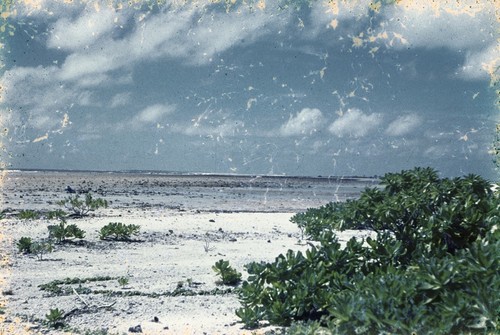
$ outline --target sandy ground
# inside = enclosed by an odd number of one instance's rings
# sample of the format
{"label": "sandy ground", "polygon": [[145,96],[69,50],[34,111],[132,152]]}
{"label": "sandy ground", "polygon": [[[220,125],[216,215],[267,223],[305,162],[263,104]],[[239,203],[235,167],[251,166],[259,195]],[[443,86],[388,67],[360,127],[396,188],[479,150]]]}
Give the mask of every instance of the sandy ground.
{"label": "sandy ground", "polygon": [[[244,185],[231,196],[217,185],[201,190],[183,188],[183,193],[176,198],[182,205],[164,206],[150,194],[139,193],[137,185],[131,185],[121,193],[110,183],[100,181],[104,198],[112,203],[108,208],[96,211],[91,217],[68,220],[86,231],[86,238],[80,243],[59,245],[40,262],[36,256],[18,254],[16,242],[21,236],[29,236],[35,240],[47,237],[47,225],[56,223],[45,219],[24,221],[9,215],[1,221],[2,301],[6,314],[0,328],[0,334],[58,333],[39,324],[52,307],[75,312],[65,320],[74,333],[88,329],[107,329],[110,334],[127,333],[130,327],[140,325],[144,334],[238,334],[263,333],[271,328],[265,327],[253,332],[245,331],[234,312],[240,305],[235,292],[214,294],[214,289],[227,290],[233,287],[217,284],[218,278],[212,268],[215,262],[221,259],[227,260],[246,277],[244,266],[253,261],[270,261],[288,250],[304,250],[306,246],[296,225],[289,221],[298,208],[283,212],[269,209],[270,203],[282,210],[287,198],[310,197],[303,207],[307,207],[315,198],[308,187],[295,187],[293,196],[280,194],[263,200],[257,196],[237,196],[249,188]],[[20,209],[56,208],[52,199],[67,196],[61,189],[68,179],[57,183],[45,181],[49,186],[34,187],[41,182],[32,178],[30,182],[11,179],[4,189],[4,207],[14,213]],[[109,222],[140,225],[141,230],[136,242],[100,241],[97,230]],[[67,278],[94,278],[108,276],[113,279],[61,286],[70,290],[70,295],[52,296],[38,286]],[[107,291],[107,293],[73,294],[71,288]],[[344,242],[360,232],[343,232],[339,239]],[[187,293],[177,296],[169,296],[167,292],[174,292],[180,285]],[[123,288],[118,282],[117,277],[127,277],[129,281]],[[218,201],[223,203],[224,211],[216,210]],[[138,296],[124,296],[124,292],[138,292]],[[269,185],[258,188],[269,194]],[[203,200],[194,196],[204,193]],[[222,198],[212,196],[223,192]],[[97,186],[91,185],[90,190],[95,191]],[[85,304],[96,308],[85,308]]]}

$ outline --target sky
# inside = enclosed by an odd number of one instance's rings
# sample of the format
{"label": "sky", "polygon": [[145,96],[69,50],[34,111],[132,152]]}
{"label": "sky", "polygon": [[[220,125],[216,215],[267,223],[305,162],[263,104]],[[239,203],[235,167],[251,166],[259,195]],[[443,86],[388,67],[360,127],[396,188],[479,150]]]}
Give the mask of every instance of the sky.
{"label": "sky", "polygon": [[498,9],[492,1],[325,1],[319,0],[173,1],[89,1],[19,0],[3,10],[1,25],[0,120],[2,127],[3,162],[11,169],[139,170],[304,176],[372,176],[420,166],[436,168],[445,178],[474,173],[490,179],[498,178],[491,152],[497,123],[500,119],[494,83],[498,79],[500,60]]}

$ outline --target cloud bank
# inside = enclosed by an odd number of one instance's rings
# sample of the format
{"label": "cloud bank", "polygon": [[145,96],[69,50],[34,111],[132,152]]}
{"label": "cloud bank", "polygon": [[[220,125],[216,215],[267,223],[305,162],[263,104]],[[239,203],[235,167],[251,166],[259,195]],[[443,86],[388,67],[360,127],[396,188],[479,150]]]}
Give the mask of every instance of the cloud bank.
{"label": "cloud bank", "polygon": [[367,135],[376,129],[380,125],[382,118],[380,114],[364,114],[361,110],[357,109],[349,109],[349,110],[332,123],[329,128],[329,131],[333,134],[339,137],[343,137],[347,136],[352,137],[362,137]]}

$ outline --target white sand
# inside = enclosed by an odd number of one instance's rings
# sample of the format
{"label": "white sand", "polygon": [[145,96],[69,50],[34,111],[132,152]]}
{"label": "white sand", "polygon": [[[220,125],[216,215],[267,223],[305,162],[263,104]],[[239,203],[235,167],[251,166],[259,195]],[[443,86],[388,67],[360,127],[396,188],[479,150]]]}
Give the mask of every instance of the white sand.
{"label": "white sand", "polygon": [[[140,194],[96,212],[95,216],[68,220],[69,224],[75,223],[87,232],[84,245],[56,245],[54,252],[46,255],[42,262],[35,256],[18,254],[16,242],[21,236],[28,236],[36,240],[47,236],[47,225],[56,223],[43,220],[25,222],[11,216],[1,220],[0,241],[2,259],[0,281],[6,314],[0,316],[4,322],[0,323],[0,334],[14,334],[61,333],[42,326],[35,320],[43,320],[51,308],[58,308],[67,312],[84,306],[82,299],[89,305],[100,306],[114,304],[111,309],[69,316],[65,321],[69,326],[79,329],[108,329],[110,334],[126,334],[129,328],[140,324],[144,334],[260,334],[271,328],[267,327],[252,332],[244,330],[234,312],[240,305],[236,294],[183,296],[170,297],[166,296],[153,297],[147,296],[113,297],[103,294],[82,294],[81,299],[75,294],[51,297],[39,289],[38,285],[67,278],[89,278],[98,276],[129,277],[129,284],[122,288],[116,279],[82,284],[91,290],[138,291],[144,294],[159,293],[175,290],[180,281],[185,288],[198,292],[230,288],[216,283],[218,279],[211,266],[220,259],[226,260],[246,277],[245,265],[253,261],[272,261],[276,256],[289,250],[304,250],[307,246],[300,242],[300,230],[288,220],[294,213],[258,213],[241,212],[225,213],[158,206],[134,206],[133,202],[140,204],[147,202],[146,196]],[[100,241],[97,232],[105,223],[116,222],[141,225],[140,242],[120,242]],[[18,208],[29,208],[34,203],[41,204],[47,200],[24,188],[24,193],[19,192],[16,197],[11,192],[6,194],[9,205],[17,204]],[[360,232],[344,232],[339,239],[344,242]],[[238,198],[224,204],[238,209]],[[48,188],[42,190],[44,195],[54,192]],[[196,283],[193,287],[188,287],[188,280]],[[25,186],[19,184],[14,186],[20,189]],[[52,194],[61,197],[61,192]],[[156,317],[160,322],[151,322]]]}

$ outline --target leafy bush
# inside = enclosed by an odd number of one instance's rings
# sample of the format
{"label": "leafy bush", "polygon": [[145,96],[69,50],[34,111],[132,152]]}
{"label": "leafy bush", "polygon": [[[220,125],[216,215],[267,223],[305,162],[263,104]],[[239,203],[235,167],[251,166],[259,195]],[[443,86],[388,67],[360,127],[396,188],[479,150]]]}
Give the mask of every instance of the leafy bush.
{"label": "leafy bush", "polygon": [[44,255],[53,251],[53,245],[51,241],[47,241],[41,241],[33,242],[30,249],[30,253],[36,254],[38,258],[39,261],[43,260],[43,255]]}
{"label": "leafy bush", "polygon": [[67,216],[67,213],[64,211],[60,209],[56,209],[58,210],[51,211],[47,213],[46,217],[48,220],[64,218]]}
{"label": "leafy bush", "polygon": [[29,237],[21,237],[17,243],[18,251],[27,254],[36,254],[39,260],[43,260],[43,255],[53,251],[53,246],[51,241],[34,241]]}
{"label": "leafy bush", "polygon": [[32,210],[21,210],[18,215],[18,218],[24,220],[35,220],[39,218],[40,217],[40,213],[36,211]]}
{"label": "leafy bush", "polygon": [[51,327],[56,328],[60,328],[64,326],[64,311],[57,308],[53,309],[50,309],[50,311],[46,316],[47,324]]}
{"label": "leafy bush", "polygon": [[126,241],[130,239],[132,235],[139,235],[140,226],[131,224],[127,225],[120,222],[111,222],[100,229],[99,236],[101,240],[109,239],[120,240]]}
{"label": "leafy bush", "polygon": [[[500,280],[498,273],[500,254],[500,218],[500,202],[498,194],[492,193],[488,182],[475,175],[452,179],[439,179],[434,169],[417,169],[387,174],[381,180],[384,188],[365,189],[358,200],[331,204],[296,215],[292,220],[302,226],[308,236],[320,242],[302,253],[290,251],[269,263],[250,263],[245,267],[250,277],[242,284],[239,294],[242,307],[235,312],[250,329],[265,320],[274,325],[287,326],[298,321],[316,321],[315,326],[327,327],[332,334],[367,333],[371,334],[390,333],[406,334],[417,333],[449,334],[494,332],[499,330]],[[373,230],[377,237],[364,240],[352,239],[342,248],[335,235],[335,229],[361,229]]]}
{"label": "leafy bush", "polygon": [[117,280],[119,284],[123,289],[129,282],[129,278],[125,276],[121,276],[123,277],[119,277]]}
{"label": "leafy bush", "polygon": [[108,204],[106,200],[100,198],[94,199],[90,193],[87,193],[84,200],[80,199],[80,195],[71,196],[62,200],[56,203],[63,206],[75,216],[79,216],[79,217],[88,215],[90,212],[100,208],[107,208]]}
{"label": "leafy bush", "polygon": [[229,261],[226,261],[222,259],[215,263],[215,265],[211,267],[216,273],[216,274],[221,276],[221,280],[222,284],[227,285],[237,285],[241,280],[241,278],[242,274],[229,265]]}
{"label": "leafy bush", "polygon": [[49,234],[49,238],[54,238],[59,243],[65,242],[66,240],[74,238],[81,239],[85,238],[85,231],[79,228],[76,224],[70,224],[69,226],[64,218],[60,218],[60,221],[58,225],[48,225]]}
{"label": "leafy bush", "polygon": [[32,239],[29,237],[21,237],[17,243],[16,244],[18,248],[19,252],[25,253],[29,253],[28,254],[32,252],[31,248],[33,243]]}

